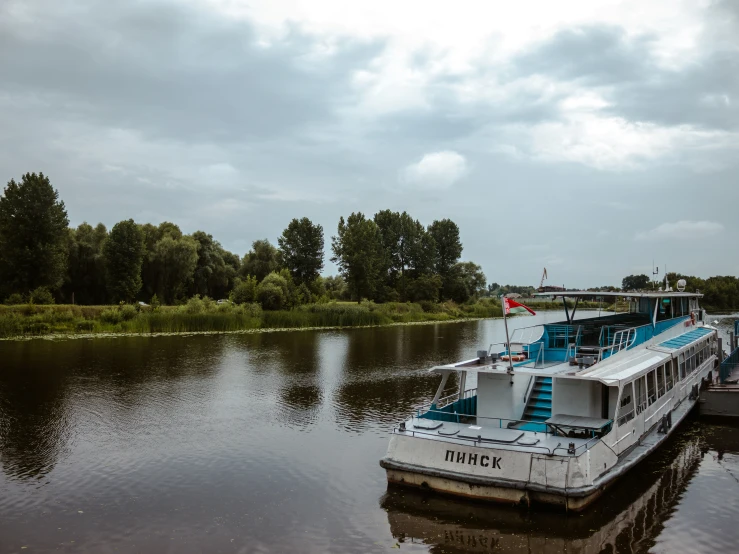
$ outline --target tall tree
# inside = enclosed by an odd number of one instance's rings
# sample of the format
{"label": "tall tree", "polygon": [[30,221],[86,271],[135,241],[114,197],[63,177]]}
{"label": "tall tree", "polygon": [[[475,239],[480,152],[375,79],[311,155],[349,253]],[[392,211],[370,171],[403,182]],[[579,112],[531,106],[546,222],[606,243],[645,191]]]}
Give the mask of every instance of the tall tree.
{"label": "tall tree", "polygon": [[121,301],[131,302],[135,299],[142,285],[141,274],[142,262],[145,254],[144,235],[141,229],[133,220],[129,219],[118,223],[113,227],[103,247],[103,255],[106,272],[106,281],[110,296],[114,302]]}
{"label": "tall tree", "polygon": [[269,274],[280,269],[280,258],[278,250],[266,239],[253,241],[252,249],[244,256],[241,269],[241,275],[246,276],[251,275],[256,276],[260,282]]}
{"label": "tall tree", "polygon": [[344,278],[351,294],[358,302],[365,298],[374,298],[380,284],[381,274],[383,267],[383,250],[380,231],[374,221],[366,219],[362,213],[352,213],[345,222],[342,216],[339,223],[337,235],[332,238],[332,248],[334,255],[330,260],[338,265],[340,272]]}
{"label": "tall tree", "polygon": [[459,260],[463,249],[459,236],[459,229],[457,225],[449,219],[435,220],[429,227],[428,231],[434,241],[435,251],[434,265],[437,274],[441,276],[443,284],[442,295],[445,298],[451,298],[452,278],[451,272],[453,267]]}
{"label": "tall tree", "polygon": [[432,265],[433,248],[432,239],[418,220],[414,220],[407,212],[400,213],[387,210],[383,210],[375,214],[374,220],[380,230],[387,271],[387,280],[389,285],[397,288],[402,301],[407,299],[407,280],[410,272],[416,277],[431,269]]}
{"label": "tall tree", "polygon": [[[141,273],[142,281],[142,296],[147,300],[155,294],[162,300],[166,298],[171,299],[184,296],[187,292],[180,287],[176,292],[171,290],[163,294],[164,283],[172,280],[173,271],[165,266],[167,256],[171,251],[172,243],[168,243],[165,248],[157,250],[158,243],[166,238],[176,242],[183,238],[183,233],[175,223],[165,221],[157,226],[148,223],[140,226],[144,238],[145,252],[143,260]],[[189,285],[192,281],[191,274],[188,279],[177,280],[178,285],[185,283]],[[172,300],[165,300],[166,303]]]}
{"label": "tall tree", "polygon": [[318,277],[323,268],[324,246],[324,238],[322,225],[314,224],[306,216],[301,219],[293,219],[278,239],[278,243],[281,254],[283,264],[290,272],[297,285],[310,283]]}
{"label": "tall tree", "polygon": [[450,298],[457,302],[464,302],[469,299],[478,297],[485,291],[486,285],[486,278],[480,266],[472,262],[461,262],[456,264],[451,268],[450,277],[447,283],[447,287]]}
{"label": "tall tree", "polygon": [[60,286],[64,279],[67,260],[66,247],[68,219],[64,204],[44,173],[26,173],[19,182],[11,179],[0,198],[0,287],[6,288],[5,293],[25,293],[43,285],[54,290]]}
{"label": "tall tree", "polygon": [[106,227],[100,222],[95,228],[83,221],[75,230],[70,230],[70,241],[67,279],[62,289],[64,300],[82,304],[102,304],[106,302],[107,293],[105,283],[105,270],[103,256],[103,245],[108,235]]}
{"label": "tall tree", "polygon": [[650,278],[646,275],[643,274],[639,275],[630,275],[626,277],[622,280],[622,290],[626,291],[647,289],[650,284]]}
{"label": "tall tree", "polygon": [[228,270],[223,257],[223,250],[218,242],[214,240],[212,236],[202,231],[197,231],[191,236],[197,242],[197,264],[194,271],[193,280],[193,292],[201,295],[220,298],[224,296],[229,280]]}
{"label": "tall tree", "polygon": [[190,236],[184,236],[177,238],[167,234],[155,244],[154,260],[159,269],[158,276],[157,293],[158,297],[168,304],[187,296],[187,291],[192,282],[198,259],[198,242]]}
{"label": "tall tree", "polygon": [[214,293],[214,298],[219,296],[224,297],[235,287],[238,277],[238,273],[241,266],[241,260],[239,256],[227,250],[221,249],[221,255],[225,264],[225,271],[227,279],[225,290],[221,293]]}

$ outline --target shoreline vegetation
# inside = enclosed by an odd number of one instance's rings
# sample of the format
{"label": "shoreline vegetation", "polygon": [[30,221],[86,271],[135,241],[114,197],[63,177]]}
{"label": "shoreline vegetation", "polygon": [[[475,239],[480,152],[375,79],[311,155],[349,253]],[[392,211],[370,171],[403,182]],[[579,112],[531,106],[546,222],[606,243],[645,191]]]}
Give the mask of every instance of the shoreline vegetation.
{"label": "shoreline vegetation", "polygon": [[[0,195],[0,302],[0,338],[72,335],[232,332],[267,329],[336,328],[450,321],[501,316],[501,297],[520,298],[534,310],[562,309],[559,302],[530,300],[537,290],[533,286],[490,283],[479,264],[464,258],[459,226],[449,218],[435,219],[427,226],[407,213],[381,209],[371,217],[358,211],[340,218],[326,253],[324,228],[306,217],[291,219],[274,245],[267,239],[257,239],[242,257],[225,249],[212,235],[200,230],[185,234],[174,222],[138,223],[131,219],[120,221],[109,230],[104,224],[70,226],[65,204],[44,173],[25,173],[18,182],[11,179]],[[628,275],[619,287],[605,286],[588,290],[597,293],[648,290],[684,279],[687,291],[705,291],[705,306],[723,309],[739,309],[739,279],[730,276],[705,279],[669,273],[661,285],[646,275]],[[338,271],[338,275],[322,275],[327,255]],[[600,302],[579,303],[582,308],[602,308],[606,298]],[[629,309],[622,301],[612,307],[616,310]]]}
{"label": "shoreline vegetation", "polygon": [[[417,303],[331,302],[301,305],[290,310],[263,310],[258,303],[240,304],[219,304],[210,299],[195,297],[183,305],[151,307],[127,304],[116,306],[42,305],[0,305],[0,339],[15,339],[59,337],[63,338],[109,336],[230,333],[309,329],[331,329],[461,321],[502,317],[501,304],[497,299],[483,298],[474,303],[459,305],[453,302],[435,303]],[[536,311],[562,310],[561,302],[533,302],[528,304]],[[599,308],[598,304],[580,303],[581,309]]]}

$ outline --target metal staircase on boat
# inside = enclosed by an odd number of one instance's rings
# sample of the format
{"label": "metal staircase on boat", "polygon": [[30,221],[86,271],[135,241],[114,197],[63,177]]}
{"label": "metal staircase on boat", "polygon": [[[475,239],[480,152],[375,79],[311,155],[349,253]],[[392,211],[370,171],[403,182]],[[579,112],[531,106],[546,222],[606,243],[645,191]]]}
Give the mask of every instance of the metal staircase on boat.
{"label": "metal staircase on boat", "polygon": [[541,377],[537,376],[535,380],[533,387],[525,407],[522,419],[527,422],[520,426],[519,429],[534,431],[545,431],[546,426],[542,423],[551,417],[552,395],[552,381],[551,377]]}

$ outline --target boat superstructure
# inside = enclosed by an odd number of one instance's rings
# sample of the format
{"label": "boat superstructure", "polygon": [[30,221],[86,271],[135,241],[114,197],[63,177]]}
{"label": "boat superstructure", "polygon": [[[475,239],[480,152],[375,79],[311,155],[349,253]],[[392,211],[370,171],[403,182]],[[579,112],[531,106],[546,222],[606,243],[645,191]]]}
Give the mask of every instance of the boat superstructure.
{"label": "boat superstructure", "polygon": [[[513,503],[549,503],[579,511],[590,503],[621,475],[655,449],[695,405],[700,385],[710,379],[718,361],[716,329],[706,324],[705,312],[697,306],[701,294],[669,291],[618,293],[566,291],[542,294],[575,301],[571,314],[565,301],[566,321],[516,330],[501,350],[492,345],[474,358],[429,369],[442,377],[434,400],[393,429],[387,454],[381,461],[390,482],[425,487],[450,494]],[[599,297],[627,298],[628,312],[574,320],[579,300]],[[456,380],[459,385],[450,395],[443,396],[449,383]]]}

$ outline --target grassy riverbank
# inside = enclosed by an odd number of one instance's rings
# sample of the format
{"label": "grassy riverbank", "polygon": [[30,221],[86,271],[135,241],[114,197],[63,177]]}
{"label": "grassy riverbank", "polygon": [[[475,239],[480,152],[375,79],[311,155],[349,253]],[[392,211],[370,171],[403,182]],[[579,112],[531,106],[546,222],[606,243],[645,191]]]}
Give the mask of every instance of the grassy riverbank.
{"label": "grassy riverbank", "polygon": [[[375,326],[402,323],[445,321],[498,317],[502,315],[499,301],[486,298],[473,303],[458,305],[452,302],[438,303],[387,303],[383,304],[340,302],[303,305],[290,310],[265,311],[257,304],[218,304],[208,299],[194,298],[182,306],[141,307],[132,305],[114,306],[40,305],[0,306],[0,338],[7,338],[52,335],[132,334],[219,332],[266,329]],[[561,309],[561,304],[554,302],[531,303],[534,310]]]}

